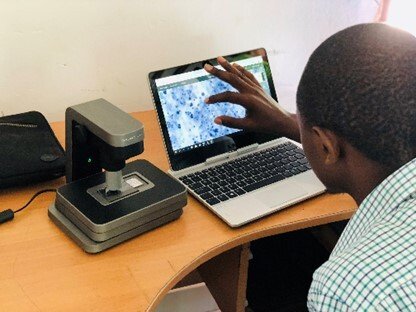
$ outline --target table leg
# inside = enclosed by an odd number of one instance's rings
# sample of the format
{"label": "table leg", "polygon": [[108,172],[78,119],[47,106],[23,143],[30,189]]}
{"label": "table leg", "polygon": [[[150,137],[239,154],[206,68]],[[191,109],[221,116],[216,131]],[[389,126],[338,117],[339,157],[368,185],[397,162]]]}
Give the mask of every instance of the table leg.
{"label": "table leg", "polygon": [[244,244],[221,254],[200,266],[198,269],[199,272],[222,312],[242,312],[245,310],[246,292],[248,272],[249,252],[249,244]]}

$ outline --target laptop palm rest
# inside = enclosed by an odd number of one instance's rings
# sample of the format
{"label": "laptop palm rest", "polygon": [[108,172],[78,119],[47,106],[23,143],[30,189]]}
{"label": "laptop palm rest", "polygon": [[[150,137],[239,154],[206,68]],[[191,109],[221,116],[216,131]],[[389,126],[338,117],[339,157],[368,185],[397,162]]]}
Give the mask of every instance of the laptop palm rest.
{"label": "laptop palm rest", "polygon": [[238,226],[248,222],[261,216],[269,214],[275,207],[279,210],[294,202],[298,199],[303,198],[309,193],[301,184],[294,181],[284,181],[280,183],[275,184],[253,193],[242,196],[215,206],[216,209],[219,214],[225,217],[231,226]]}

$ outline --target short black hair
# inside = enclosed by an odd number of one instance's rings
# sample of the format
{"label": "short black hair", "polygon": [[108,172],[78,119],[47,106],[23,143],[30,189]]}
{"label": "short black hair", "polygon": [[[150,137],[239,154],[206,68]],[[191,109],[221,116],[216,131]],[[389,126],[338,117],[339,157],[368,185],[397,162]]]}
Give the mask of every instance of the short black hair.
{"label": "short black hair", "polygon": [[384,24],[376,23],[356,25],[343,30],[330,37],[315,50],[309,59],[300,81],[297,93],[297,106],[302,119],[310,126],[319,126],[333,131],[345,139],[368,158],[391,168],[397,168],[416,157],[416,38],[411,34]]}

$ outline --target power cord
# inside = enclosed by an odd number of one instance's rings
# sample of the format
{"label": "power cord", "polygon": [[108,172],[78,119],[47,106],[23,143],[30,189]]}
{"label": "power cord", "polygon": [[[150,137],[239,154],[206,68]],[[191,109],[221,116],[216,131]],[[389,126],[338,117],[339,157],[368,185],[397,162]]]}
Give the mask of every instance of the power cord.
{"label": "power cord", "polygon": [[21,211],[27,207],[32,203],[35,198],[44,193],[52,192],[56,193],[56,189],[45,189],[40,191],[39,191],[33,195],[29,201],[22,207],[14,211],[11,209],[4,210],[0,212],[0,224],[11,220],[14,218],[14,214],[15,214]]}

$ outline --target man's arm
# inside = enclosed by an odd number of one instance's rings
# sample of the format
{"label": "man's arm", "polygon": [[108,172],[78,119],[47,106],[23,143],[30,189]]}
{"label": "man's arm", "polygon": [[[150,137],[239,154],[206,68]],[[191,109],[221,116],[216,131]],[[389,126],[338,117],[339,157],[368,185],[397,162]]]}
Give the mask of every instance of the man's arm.
{"label": "man's arm", "polygon": [[218,62],[225,70],[220,70],[208,64],[204,67],[207,72],[228,83],[240,92],[231,92],[229,91],[210,96],[206,100],[207,105],[220,102],[227,102],[237,104],[242,106],[246,109],[247,113],[244,118],[235,118],[228,116],[219,116],[215,118],[214,122],[228,127],[260,132],[273,133],[290,138],[299,142],[300,138],[297,118],[295,114],[291,114],[286,111],[272,98],[264,91],[254,75],[242,67],[236,64],[231,64],[222,57],[218,57]]}

